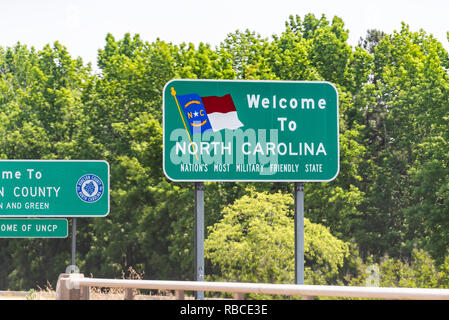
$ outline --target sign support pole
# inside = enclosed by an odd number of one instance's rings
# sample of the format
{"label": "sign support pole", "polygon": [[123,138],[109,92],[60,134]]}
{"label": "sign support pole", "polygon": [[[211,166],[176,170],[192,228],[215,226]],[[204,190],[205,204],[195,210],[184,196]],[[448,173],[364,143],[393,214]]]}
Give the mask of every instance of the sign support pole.
{"label": "sign support pole", "polygon": [[300,285],[304,284],[304,182],[295,182],[294,187],[294,195],[295,217],[295,283]]}
{"label": "sign support pole", "polygon": [[76,228],[77,218],[73,218],[72,221],[72,245],[71,260],[72,270],[75,270],[76,262]]}
{"label": "sign support pole", "polygon": [[[195,277],[196,281],[204,281],[204,182],[195,182]],[[204,300],[204,291],[195,291],[195,300]]]}

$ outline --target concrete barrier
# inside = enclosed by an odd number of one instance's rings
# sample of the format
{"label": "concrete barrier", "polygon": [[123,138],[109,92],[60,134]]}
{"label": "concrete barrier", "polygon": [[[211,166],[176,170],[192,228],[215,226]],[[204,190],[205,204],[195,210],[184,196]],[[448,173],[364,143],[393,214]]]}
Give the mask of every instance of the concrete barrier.
{"label": "concrete barrier", "polygon": [[83,279],[85,275],[77,273],[68,274],[64,273],[59,275],[56,288],[56,300],[90,300],[90,290],[89,286],[80,286],[75,280]]}

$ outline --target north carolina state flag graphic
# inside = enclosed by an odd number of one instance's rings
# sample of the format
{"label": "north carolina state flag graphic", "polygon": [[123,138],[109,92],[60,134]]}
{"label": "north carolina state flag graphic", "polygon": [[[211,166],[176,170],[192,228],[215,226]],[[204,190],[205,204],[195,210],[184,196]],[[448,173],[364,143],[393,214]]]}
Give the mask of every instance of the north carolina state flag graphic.
{"label": "north carolina state flag graphic", "polygon": [[223,129],[236,129],[242,127],[243,125],[239,119],[234,103],[230,94],[220,97],[214,96],[202,97],[203,104],[208,115],[211,125],[213,131],[219,131]]}
{"label": "north carolina state flag graphic", "polygon": [[219,131],[223,129],[229,129],[233,130],[242,127],[243,125],[239,119],[234,103],[230,94],[221,97],[215,96],[200,97],[198,94],[190,94],[186,95],[176,95],[180,105],[184,112],[190,126],[191,133],[198,132],[203,132],[208,130]]}

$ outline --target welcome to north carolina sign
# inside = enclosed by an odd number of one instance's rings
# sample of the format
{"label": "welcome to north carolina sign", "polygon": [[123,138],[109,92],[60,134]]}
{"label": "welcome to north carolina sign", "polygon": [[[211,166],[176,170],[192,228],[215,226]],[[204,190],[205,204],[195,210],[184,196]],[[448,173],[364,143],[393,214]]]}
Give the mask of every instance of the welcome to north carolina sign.
{"label": "welcome to north carolina sign", "polygon": [[338,95],[335,87],[329,82],[275,81],[188,80],[172,80],[165,85],[163,96],[163,165],[166,176],[175,181],[331,181],[339,174],[339,163]]}

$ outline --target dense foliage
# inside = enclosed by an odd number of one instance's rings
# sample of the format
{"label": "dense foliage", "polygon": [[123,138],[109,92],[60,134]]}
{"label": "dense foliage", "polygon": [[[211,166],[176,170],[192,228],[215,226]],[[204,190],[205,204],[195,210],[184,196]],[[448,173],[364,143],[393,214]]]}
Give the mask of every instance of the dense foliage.
{"label": "dense foliage", "polygon": [[[211,227],[209,236],[205,243],[206,256],[218,270],[212,273],[211,278],[226,279],[231,281],[246,282],[287,283],[294,283],[294,221],[293,196],[280,193],[259,193],[249,190],[250,194],[242,197],[223,210],[223,217],[220,222]],[[305,277],[312,283],[325,283],[331,281],[339,272],[339,267],[343,266],[345,258],[349,255],[349,244],[335,238],[326,227],[311,222],[306,218],[304,222],[305,235],[304,244],[305,266]]]}
{"label": "dense foliage", "polygon": [[[148,279],[193,279],[193,184],[169,182],[162,172],[162,92],[165,82],[175,78],[310,80],[325,80],[334,83],[339,91],[340,135],[340,175],[330,183],[309,183],[305,185],[306,265],[306,282],[364,285],[368,265],[379,265],[382,286],[449,286],[449,163],[449,129],[449,55],[440,42],[424,31],[414,32],[405,24],[391,35],[372,29],[356,48],[348,45],[348,33],[341,18],[290,16],[283,32],[268,39],[248,30],[231,33],[214,49],[208,44],[173,44],[162,41],[146,42],[137,35],[116,39],[108,33],[104,48],[98,51],[98,74],[80,60],[72,58],[63,45],[57,42],[38,51],[19,43],[13,47],[0,47],[0,158],[5,159],[106,159],[111,165],[111,209],[109,217],[79,219],[77,263],[83,273],[100,277],[118,277],[131,266]],[[206,183],[207,275],[215,279],[279,282],[292,282],[293,250],[292,185],[287,183]],[[0,239],[0,289],[28,289],[55,280],[70,262],[70,239]]]}

